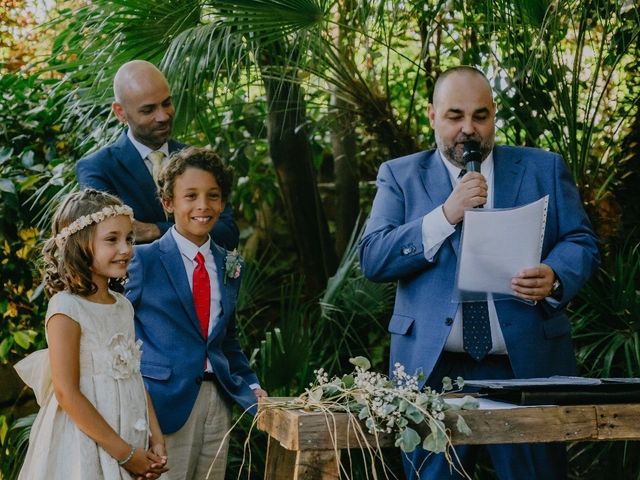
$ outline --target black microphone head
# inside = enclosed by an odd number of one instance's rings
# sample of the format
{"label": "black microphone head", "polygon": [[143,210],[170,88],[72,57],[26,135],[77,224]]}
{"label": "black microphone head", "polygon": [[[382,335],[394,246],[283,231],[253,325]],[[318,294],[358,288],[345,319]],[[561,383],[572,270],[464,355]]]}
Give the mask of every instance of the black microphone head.
{"label": "black microphone head", "polygon": [[480,172],[480,164],[482,160],[482,155],[481,150],[480,143],[474,140],[471,140],[464,143],[464,147],[463,151],[462,160],[465,164],[465,169],[468,171]]}

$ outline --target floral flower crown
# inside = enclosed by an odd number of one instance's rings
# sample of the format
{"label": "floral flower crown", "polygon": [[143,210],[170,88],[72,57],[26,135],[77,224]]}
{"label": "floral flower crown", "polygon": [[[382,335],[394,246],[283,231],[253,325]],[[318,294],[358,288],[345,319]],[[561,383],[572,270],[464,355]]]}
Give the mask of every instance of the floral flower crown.
{"label": "floral flower crown", "polygon": [[62,248],[69,236],[93,224],[101,222],[107,218],[122,215],[127,215],[133,220],[134,218],[132,209],[126,205],[110,205],[101,209],[100,211],[85,215],[80,217],[65,227],[54,237],[56,243],[59,248]]}

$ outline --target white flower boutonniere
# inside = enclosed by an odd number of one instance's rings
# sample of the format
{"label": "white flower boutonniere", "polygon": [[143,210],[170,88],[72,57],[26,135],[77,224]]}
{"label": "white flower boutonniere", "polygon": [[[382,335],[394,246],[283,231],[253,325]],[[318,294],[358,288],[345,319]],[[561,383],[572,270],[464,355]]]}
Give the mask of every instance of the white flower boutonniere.
{"label": "white flower boutonniere", "polygon": [[241,273],[242,263],[242,258],[235,248],[232,252],[227,252],[225,259],[225,268],[224,283],[226,284],[228,278],[235,279],[239,277]]}

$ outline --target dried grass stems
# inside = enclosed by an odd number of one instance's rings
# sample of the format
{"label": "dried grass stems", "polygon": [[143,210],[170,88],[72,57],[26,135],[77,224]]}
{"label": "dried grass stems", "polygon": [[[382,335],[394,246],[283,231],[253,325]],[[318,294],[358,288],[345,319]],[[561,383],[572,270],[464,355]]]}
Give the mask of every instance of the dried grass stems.
{"label": "dried grass stems", "polygon": [[[365,469],[365,480],[400,479],[385,464],[382,448],[389,445],[389,436],[393,437],[395,445],[406,453],[420,447],[432,453],[442,453],[452,469],[465,478],[471,480],[470,476],[465,472],[452,445],[450,431],[444,423],[446,411],[472,409],[478,406],[477,399],[465,396],[459,406],[445,402],[447,394],[456,393],[464,386],[464,380],[460,377],[454,382],[447,378],[443,379],[443,390],[438,392],[428,387],[419,388],[424,379],[422,374],[408,375],[401,364],[395,364],[391,378],[379,373],[369,371],[370,363],[365,357],[357,357],[349,360],[355,367],[354,371],[340,377],[329,378],[323,369],[315,370],[316,380],[298,397],[281,401],[270,400],[261,404],[259,411],[251,425],[244,447],[242,467],[252,464],[249,439],[260,417],[272,409],[302,410],[324,414],[327,429],[336,457],[341,478],[355,479],[353,469],[354,462],[350,448],[346,450],[347,462],[339,462],[342,445],[356,445],[361,452]],[[347,414],[346,441],[338,441],[339,429],[336,413]],[[462,415],[458,414],[455,429],[468,436],[471,432]],[[417,473],[421,466],[415,464],[414,468]],[[227,434],[237,426],[239,418]]]}

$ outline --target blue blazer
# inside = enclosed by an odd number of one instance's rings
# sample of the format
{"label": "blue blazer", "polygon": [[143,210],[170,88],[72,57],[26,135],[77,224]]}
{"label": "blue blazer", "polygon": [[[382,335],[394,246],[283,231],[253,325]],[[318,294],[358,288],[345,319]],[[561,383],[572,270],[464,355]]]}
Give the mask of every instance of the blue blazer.
{"label": "blue blazer", "polygon": [[[391,365],[398,361],[413,373],[420,368],[428,378],[445,345],[458,304],[453,299],[460,229],[445,241],[431,263],[424,258],[421,228],[423,216],[444,203],[452,190],[448,172],[434,151],[425,151],[382,163],[377,180],[377,191],[368,223],[359,245],[360,261],[364,275],[375,282],[397,281],[395,305],[388,329],[391,334]],[[563,309],[587,280],[599,263],[597,240],[582,206],[576,187],[560,155],[532,148],[497,146],[494,150],[494,208],[516,207],[535,201],[545,195],[550,195],[541,260],[551,267],[562,282],[562,298],[558,306],[553,306],[544,301],[533,306],[517,300],[502,300],[495,303],[499,321],[515,376],[523,378],[575,373],[575,360],[570,333],[571,325]]]}
{"label": "blue blazer", "polygon": [[[158,196],[156,186],[150,173],[139,153],[129,139],[125,130],[120,136],[117,141],[78,161],[76,165],[76,175],[81,188],[89,187],[118,196],[122,201],[133,209],[135,219],[145,223],[155,223],[163,235],[174,223],[168,220]],[[239,239],[239,231],[233,219],[233,209],[228,202],[212,232],[212,237],[215,242],[231,250],[237,247]],[[173,140],[169,140],[168,144],[170,153],[183,149],[187,146]]]}
{"label": "blue blazer", "polygon": [[151,396],[163,433],[172,433],[181,428],[186,421],[194,405],[200,386],[205,357],[209,359],[221,390],[242,408],[255,413],[256,398],[249,385],[259,383],[236,337],[235,305],[241,278],[224,280],[226,251],[211,241],[222,298],[222,312],[219,318],[215,319],[211,333],[206,341],[202,336],[182,258],[170,231],[151,244],[135,246],[133,259],[129,269],[129,280],[125,286],[125,294],[134,306],[136,335],[142,342],[141,372]]}

